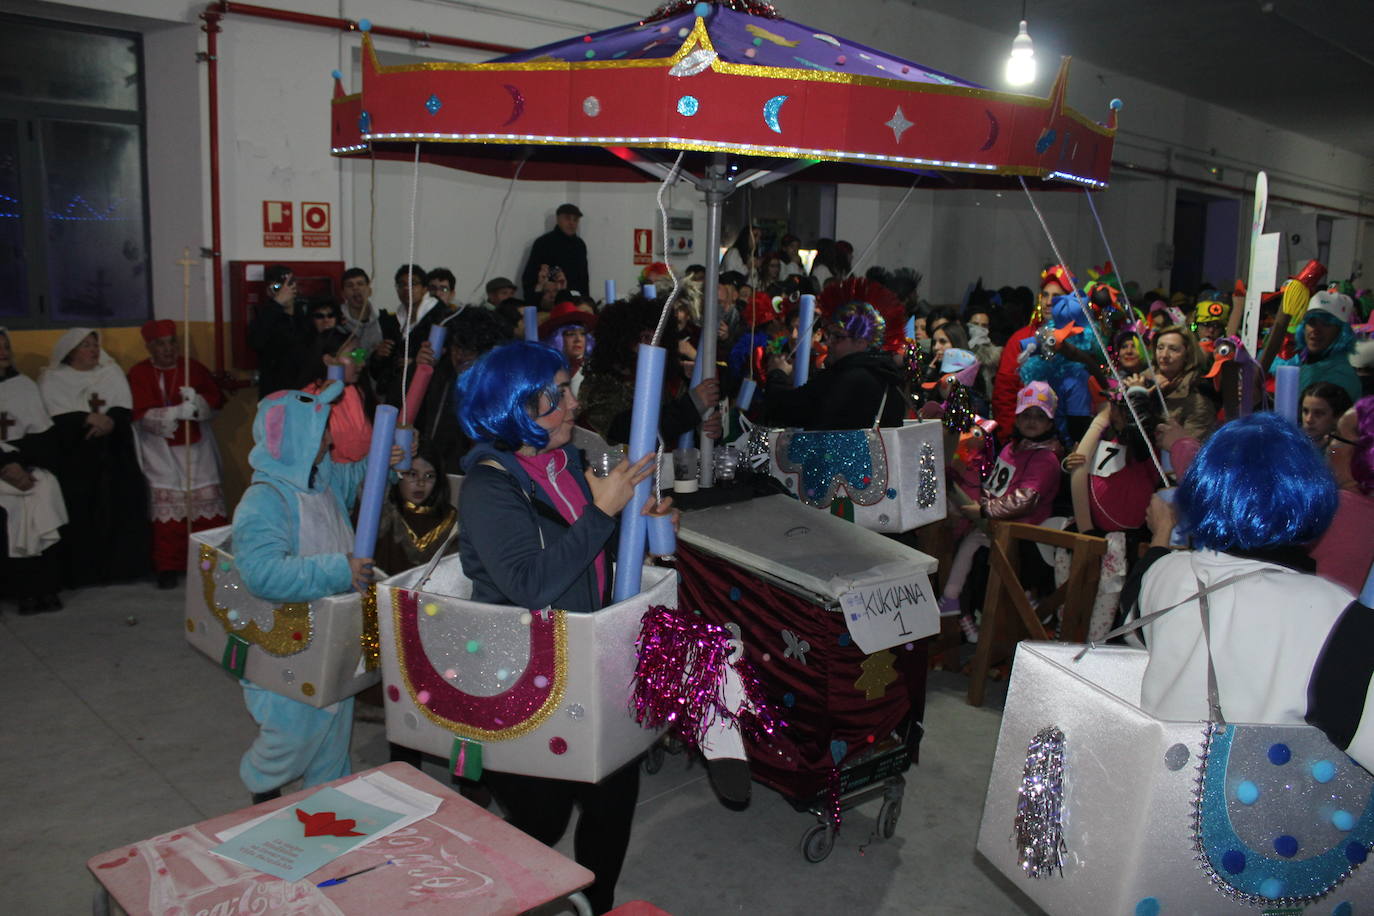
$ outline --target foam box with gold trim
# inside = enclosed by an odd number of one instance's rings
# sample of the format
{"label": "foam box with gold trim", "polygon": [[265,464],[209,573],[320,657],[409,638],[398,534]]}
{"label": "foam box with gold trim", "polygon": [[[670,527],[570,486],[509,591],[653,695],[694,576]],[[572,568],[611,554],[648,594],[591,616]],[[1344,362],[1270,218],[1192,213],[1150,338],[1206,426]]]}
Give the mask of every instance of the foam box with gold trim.
{"label": "foam box with gold trim", "polygon": [[944,446],[941,422],[933,420],[908,420],[903,426],[871,430],[813,431],[789,429],[771,432],[769,471],[803,503],[838,515],[868,529],[886,533],[902,533],[944,518],[946,511]]}
{"label": "foam box with gold trim", "polygon": [[[1140,709],[1141,685],[1149,655],[1144,650],[1112,646],[1095,649],[1078,662],[1072,660],[1082,645],[1025,641],[1018,645],[977,843],[979,853],[1049,914],[1099,914],[1352,913],[1374,900],[1374,863],[1363,864],[1374,841],[1373,777],[1336,748],[1314,727],[1231,723],[1209,729],[1206,722],[1160,720]],[[1030,740],[1051,724],[1064,733],[1062,819],[1065,854],[1062,872],[1032,879],[1020,867],[1013,831]]]}
{"label": "foam box with gold trim", "polygon": [[442,560],[423,591],[412,591],[422,572],[414,569],[382,581],[378,594],[387,735],[389,742],[450,759],[457,737],[480,743],[481,767],[495,771],[589,782],[600,780],[644,752],[660,734],[637,725],[630,702],[641,618],[651,606],[677,607],[677,572],[645,566],[641,593],[595,612],[538,611],[470,602],[471,586],[456,555]]}
{"label": "foam box with gold trim", "polygon": [[[227,670],[263,688],[315,707],[325,707],[378,683],[375,598],[370,598],[371,616],[364,614],[364,597],[352,592],[306,602],[275,605],[252,595],[242,583],[232,553],[232,525],[193,533],[189,542],[185,625],[188,642]],[[365,651],[369,640],[373,651]]]}

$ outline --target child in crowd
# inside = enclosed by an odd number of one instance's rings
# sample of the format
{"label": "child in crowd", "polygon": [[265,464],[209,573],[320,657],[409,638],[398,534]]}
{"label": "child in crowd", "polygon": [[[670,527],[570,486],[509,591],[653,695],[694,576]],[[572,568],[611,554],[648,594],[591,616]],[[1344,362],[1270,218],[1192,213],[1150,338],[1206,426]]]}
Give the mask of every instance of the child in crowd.
{"label": "child in crowd", "polygon": [[1300,402],[1300,420],[1303,431],[1317,447],[1322,448],[1326,446],[1340,419],[1353,405],[1352,399],[1344,388],[1331,382],[1320,381],[1307,386],[1302,394]]}
{"label": "child in crowd", "polygon": [[[456,511],[450,499],[450,488],[441,458],[431,445],[423,444],[412,461],[410,469],[400,472],[399,479],[391,488],[381,514],[375,558],[377,566],[389,575],[426,564],[443,548],[456,524]],[[454,537],[445,553],[457,552],[458,543]]]}
{"label": "child in crowd", "polygon": [[[1015,426],[1011,442],[1003,448],[994,467],[985,481],[978,503],[965,505],[960,511],[970,518],[1021,522],[1039,525],[1048,518],[1060,485],[1059,463],[1062,447],[1056,436],[1054,422],[1057,400],[1054,390],[1044,381],[1033,381],[1019,391],[1015,408]],[[990,545],[987,535],[982,528],[969,533],[958,546],[939,605],[941,616],[960,615],[961,628],[970,642],[977,641],[977,628],[972,612],[961,613],[959,598],[977,549]]]}
{"label": "child in crowd", "polygon": [[[261,400],[253,426],[254,445],[248,457],[255,474],[234,514],[232,548],[243,583],[252,594],[270,602],[307,602],[354,588],[364,591],[373,579],[373,559],[351,556],[353,533],[348,514],[366,472],[367,460],[342,465],[329,457],[331,405],[344,393],[344,383],[335,381],[315,395],[289,390],[279,391]],[[240,776],[256,803],[280,796],[281,787],[301,777],[308,788],[349,774],[349,750],[354,704],[352,698],[318,709],[269,691],[245,680],[242,684],[246,706],[261,730],[240,763]],[[392,465],[400,460],[401,450],[392,448]]]}
{"label": "child in crowd", "polygon": [[320,334],[315,343],[316,361],[313,372],[314,380],[302,390],[309,394],[317,394],[329,385],[328,374],[331,368],[342,367],[344,387],[342,396],[331,407],[328,426],[332,442],[331,457],[337,463],[353,463],[365,458],[369,450],[372,433],[371,419],[377,403],[370,386],[362,376],[368,355],[359,345],[358,338],[345,331],[334,329]]}

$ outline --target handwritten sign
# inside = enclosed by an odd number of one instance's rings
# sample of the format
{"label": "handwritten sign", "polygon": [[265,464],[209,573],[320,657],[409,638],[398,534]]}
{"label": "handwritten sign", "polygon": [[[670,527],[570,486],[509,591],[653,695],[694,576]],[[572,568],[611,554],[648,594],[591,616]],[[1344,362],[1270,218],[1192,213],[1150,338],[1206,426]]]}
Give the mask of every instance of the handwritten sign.
{"label": "handwritten sign", "polygon": [[1016,467],[1000,456],[983,486],[990,497],[999,497],[1005,494],[1011,481],[1015,475]]}
{"label": "handwritten sign", "polygon": [[1093,459],[1092,476],[1109,477],[1126,468],[1126,449],[1123,443],[1103,440],[1099,444]]}
{"label": "handwritten sign", "polygon": [[933,635],[939,631],[938,609],[928,575],[921,573],[871,583],[859,584],[840,595],[840,604],[849,633],[857,646],[868,654]]}

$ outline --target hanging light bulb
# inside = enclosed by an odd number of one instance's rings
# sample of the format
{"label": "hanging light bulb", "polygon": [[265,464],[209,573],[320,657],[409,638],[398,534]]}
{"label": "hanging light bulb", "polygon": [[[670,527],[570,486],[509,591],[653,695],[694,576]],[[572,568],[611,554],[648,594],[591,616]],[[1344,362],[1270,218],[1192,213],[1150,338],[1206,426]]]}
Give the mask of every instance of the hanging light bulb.
{"label": "hanging light bulb", "polygon": [[1032,41],[1028,33],[1026,20],[1022,19],[1019,24],[1018,33],[1013,41],[1009,59],[1006,64],[1005,77],[1007,83],[1014,86],[1023,86],[1032,83],[1036,76],[1036,66]]}

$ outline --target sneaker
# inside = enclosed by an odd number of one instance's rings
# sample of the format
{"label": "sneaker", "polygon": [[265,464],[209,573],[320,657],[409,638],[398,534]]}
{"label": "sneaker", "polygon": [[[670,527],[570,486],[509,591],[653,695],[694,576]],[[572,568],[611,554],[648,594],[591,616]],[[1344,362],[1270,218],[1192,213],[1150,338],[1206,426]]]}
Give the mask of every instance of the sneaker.
{"label": "sneaker", "polygon": [[975,644],[978,642],[979,632],[978,627],[971,614],[962,614],[959,620],[960,629],[966,641],[971,644]]}
{"label": "sneaker", "polygon": [[949,597],[943,596],[939,598],[937,605],[939,616],[943,617],[960,615],[960,606],[958,597]]}

